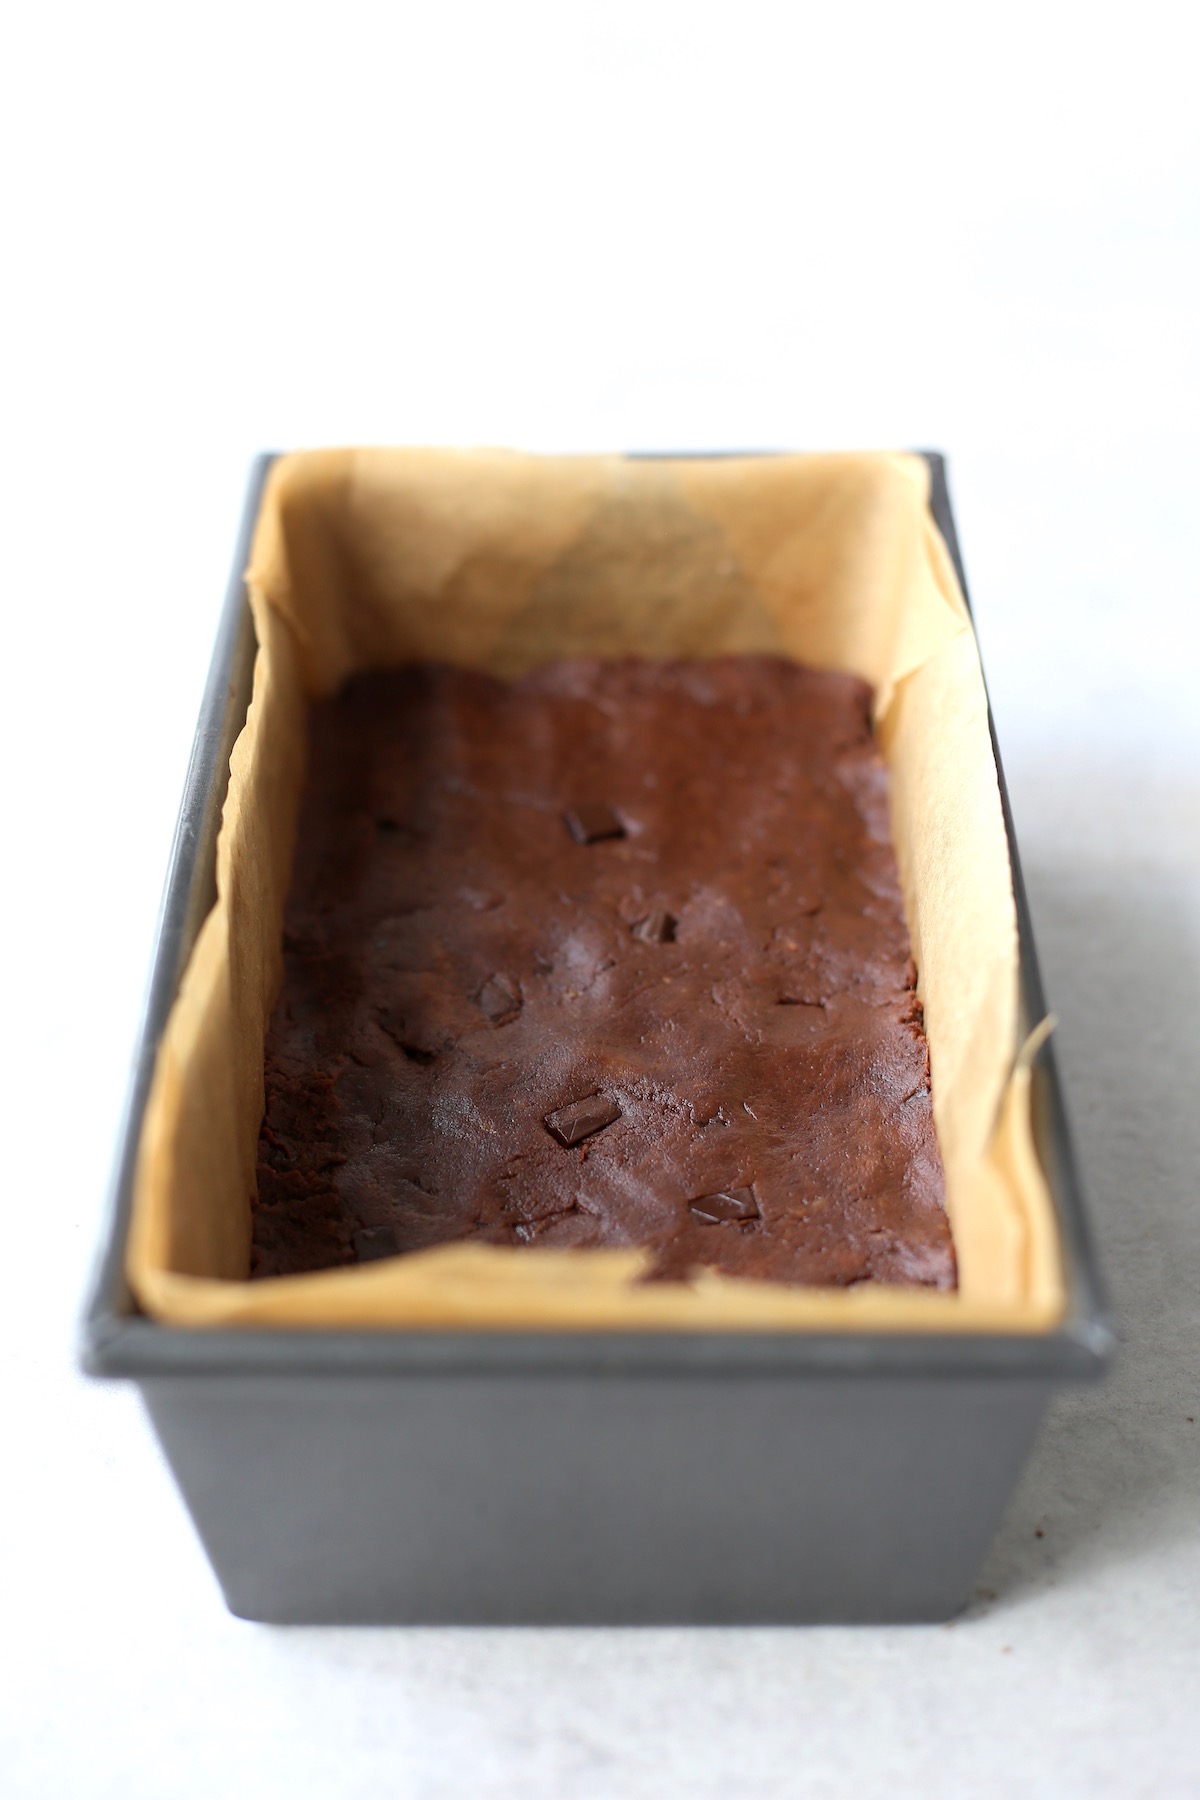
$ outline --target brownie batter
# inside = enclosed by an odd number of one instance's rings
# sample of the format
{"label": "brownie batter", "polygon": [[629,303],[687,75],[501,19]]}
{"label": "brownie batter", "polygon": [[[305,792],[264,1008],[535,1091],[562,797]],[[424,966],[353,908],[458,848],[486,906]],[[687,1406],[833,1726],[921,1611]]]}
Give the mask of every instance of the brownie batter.
{"label": "brownie batter", "polygon": [[956,1274],[930,1103],[928,1058],[889,828],[887,777],[872,736],[866,685],[768,657],[703,661],[574,661],[549,664],[512,683],[438,665],[358,678],[313,712],[311,762],[284,938],[285,978],[268,1037],[252,1265],[255,1276],[320,1269],[461,1241],[552,1247],[648,1246],[657,1278],[681,1277],[702,1266],[740,1277],[837,1286],[868,1280],[953,1288]]}

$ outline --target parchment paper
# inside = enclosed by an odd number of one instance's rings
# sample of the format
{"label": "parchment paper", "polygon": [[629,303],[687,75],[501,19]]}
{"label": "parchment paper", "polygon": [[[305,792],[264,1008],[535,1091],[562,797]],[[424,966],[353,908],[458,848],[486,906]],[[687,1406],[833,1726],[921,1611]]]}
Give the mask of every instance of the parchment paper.
{"label": "parchment paper", "polygon": [[[136,1298],[155,1317],[187,1325],[538,1328],[1045,1330],[1064,1306],[1056,1227],[1030,1134],[1028,1066],[1017,1045],[1017,947],[1011,879],[975,640],[947,553],[927,511],[927,469],[918,458],[886,454],[671,461],[533,457],[505,451],[349,450],[288,455],[273,468],[255,534],[248,583],[259,641],[251,708],[235,750],[217,857],[218,902],[202,929],[161,1044],[140,1147],[127,1266]],[[957,1294],[862,1285],[846,1290],[803,1289],[701,1273],[692,1283],[638,1283],[648,1252],[449,1245],[356,1268],[249,1282],[250,1210],[263,1091],[263,1039],[281,977],[280,936],[304,766],[307,696],[332,693],[351,672],[437,658],[509,675],[564,654],[706,655],[766,651],[861,674],[876,688],[876,728],[892,774],[893,826],[931,1053],[933,1101],[959,1269]]]}

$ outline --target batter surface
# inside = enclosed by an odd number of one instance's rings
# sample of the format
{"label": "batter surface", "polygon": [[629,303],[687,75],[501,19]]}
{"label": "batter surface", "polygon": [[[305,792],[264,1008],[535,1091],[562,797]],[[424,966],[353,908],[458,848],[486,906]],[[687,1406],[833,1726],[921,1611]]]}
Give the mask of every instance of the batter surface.
{"label": "batter surface", "polygon": [[511,683],[435,664],[358,678],[313,712],[310,768],[284,936],[285,978],[268,1036],[252,1264],[255,1276],[314,1270],[464,1240],[530,1246],[649,1246],[658,1278],[705,1266],[743,1277],[832,1286],[870,1280],[953,1288],[955,1267],[929,1095],[929,1064],[889,828],[887,774],[873,742],[866,684],[768,657],[702,661],[559,661]]}

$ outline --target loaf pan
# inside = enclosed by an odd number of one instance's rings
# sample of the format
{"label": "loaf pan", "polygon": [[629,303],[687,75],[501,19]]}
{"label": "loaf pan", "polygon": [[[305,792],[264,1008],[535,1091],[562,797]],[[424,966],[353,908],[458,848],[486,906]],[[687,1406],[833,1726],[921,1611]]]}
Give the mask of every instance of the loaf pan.
{"label": "loaf pan", "polygon": [[[232,1612],[277,1623],[772,1623],[943,1620],[962,1608],[1052,1393],[1105,1372],[1115,1343],[1073,1159],[1051,1041],[1041,1045],[1032,1074],[1035,1139],[1055,1208],[1069,1300],[1061,1324],[1049,1334],[387,1332],[182,1329],[140,1315],[123,1274],[134,1161],[157,1046],[198,928],[214,900],[214,850],[233,743],[246,717],[255,643],[241,575],[271,456],[255,465],[173,844],[104,1240],[83,1326],[82,1361],[92,1376],[135,1382]],[[996,756],[1017,908],[1025,1027],[1046,1013],[998,750]],[[963,581],[942,456],[927,452],[933,514]]]}

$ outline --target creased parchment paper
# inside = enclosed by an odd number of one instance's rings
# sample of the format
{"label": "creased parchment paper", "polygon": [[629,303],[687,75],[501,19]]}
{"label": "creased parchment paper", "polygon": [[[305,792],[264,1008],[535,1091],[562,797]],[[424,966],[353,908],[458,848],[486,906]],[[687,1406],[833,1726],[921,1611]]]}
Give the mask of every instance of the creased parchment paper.
{"label": "creased parchment paper", "polygon": [[[1062,1316],[1063,1290],[1053,1213],[1031,1140],[1028,1062],[1019,1056],[1016,927],[1009,865],[976,643],[948,556],[927,509],[927,470],[919,458],[883,454],[670,461],[537,457],[502,451],[357,450],[291,454],[273,467],[256,530],[248,582],[259,642],[250,715],[235,748],[217,856],[218,902],[203,926],[161,1044],[140,1147],[127,1266],[136,1298],[156,1318],[187,1325],[536,1328],[1044,1330]],[[771,652],[860,674],[875,686],[877,732],[892,775],[894,833],[931,1049],[933,1101],[959,1269],[957,1294],[865,1285],[846,1290],[800,1289],[703,1273],[690,1283],[638,1283],[647,1252],[449,1245],[359,1267],[249,1282],[250,1204],[263,1099],[263,1038],[281,978],[281,929],[304,766],[307,696],[332,693],[351,672],[434,658],[507,675],[562,655],[703,656],[725,652]]]}

